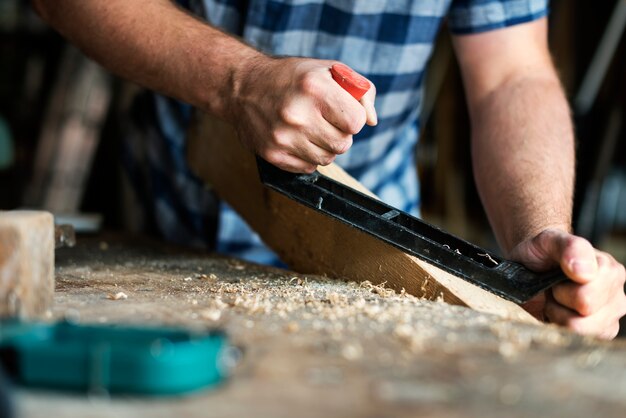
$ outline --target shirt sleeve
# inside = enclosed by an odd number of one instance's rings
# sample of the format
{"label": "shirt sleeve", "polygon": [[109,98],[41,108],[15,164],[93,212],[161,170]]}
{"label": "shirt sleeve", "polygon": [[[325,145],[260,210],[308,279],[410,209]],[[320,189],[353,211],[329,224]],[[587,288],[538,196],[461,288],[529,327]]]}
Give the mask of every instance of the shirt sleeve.
{"label": "shirt sleeve", "polygon": [[453,34],[467,34],[483,32],[506,27],[539,19],[548,14],[548,6],[549,0],[453,0],[448,15],[448,25]]}

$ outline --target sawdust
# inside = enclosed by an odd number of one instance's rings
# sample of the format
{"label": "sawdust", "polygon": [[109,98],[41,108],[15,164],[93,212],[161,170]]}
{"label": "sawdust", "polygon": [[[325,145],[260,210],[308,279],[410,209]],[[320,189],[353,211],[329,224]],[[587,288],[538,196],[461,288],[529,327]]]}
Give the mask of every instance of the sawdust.
{"label": "sawdust", "polygon": [[[218,271],[197,273],[191,282],[183,278],[186,290],[196,293],[189,311],[201,320],[226,323],[239,322],[245,329],[253,329],[257,323],[278,324],[276,330],[289,334],[313,332],[325,334],[338,342],[340,355],[347,360],[356,361],[363,356],[363,344],[349,340],[356,334],[364,338],[385,333],[394,344],[409,353],[417,353],[442,347],[448,353],[458,351],[462,337],[460,331],[468,327],[482,328],[481,337],[493,340],[497,353],[508,361],[515,361],[534,345],[565,346],[572,340],[554,327],[538,330],[523,326],[513,328],[510,322],[445,304],[441,294],[437,303],[417,298],[403,291],[398,293],[382,284],[375,285],[370,282],[339,282],[321,277],[257,271],[249,266],[246,271],[250,274],[245,280],[231,277]],[[228,270],[238,269],[238,264],[229,263]]]}
{"label": "sawdust", "polygon": [[[106,252],[98,253],[112,259],[89,258],[89,264],[60,266],[56,286],[67,294],[89,295],[90,289],[108,292],[108,299],[119,300],[127,298],[127,294],[119,291],[120,286],[133,295],[132,302],[121,305],[114,311],[98,312],[96,318],[106,318],[109,322],[157,320],[167,323],[182,323],[225,328],[243,342],[266,335],[285,334],[297,339],[307,339],[314,335],[328,337],[334,344],[320,349],[336,352],[338,356],[350,361],[361,361],[372,341],[376,341],[381,358],[391,358],[394,362],[409,361],[417,354],[437,350],[448,354],[462,351],[470,338],[474,338],[507,362],[516,362],[535,347],[567,347],[579,339],[555,327],[541,327],[519,324],[445,303],[441,294],[436,302],[416,298],[402,289],[399,293],[381,284],[336,281],[324,277],[296,274],[282,270],[257,266],[230,259],[209,259],[205,256],[189,257],[162,255],[158,257],[116,253],[116,245],[111,245]],[[67,311],[77,312],[79,307],[58,302],[53,315],[64,317]],[[80,319],[84,320],[89,317],[83,313]],[[150,311],[139,315],[143,308]]]}
{"label": "sawdust", "polygon": [[[64,319],[76,322],[86,322],[181,325],[197,329],[216,328],[225,330],[234,345],[242,348],[243,358],[230,385],[212,399],[228,410],[245,400],[256,409],[279,393],[285,406],[295,399],[324,399],[324,403],[347,405],[352,412],[355,404],[366,402],[362,416],[405,416],[394,412],[410,410],[409,416],[534,416],[540,411],[558,410],[561,416],[591,416],[610,402],[619,417],[623,415],[623,401],[626,397],[625,358],[591,338],[579,337],[555,327],[517,323],[456,306],[416,298],[405,291],[395,292],[384,284],[345,282],[252,265],[236,260],[209,255],[122,245],[112,238],[106,251],[100,250],[97,240],[92,247],[59,251],[57,267],[57,292],[49,320]],[[102,295],[119,293],[123,290],[129,300],[110,303]],[[439,414],[436,408],[462,405],[458,415]],[[524,414],[509,413],[527,404]],[[599,381],[612,390],[598,391]],[[91,404],[78,416],[86,416]],[[214,404],[201,411],[216,409]],[[292,410],[307,410],[294,405]]]}

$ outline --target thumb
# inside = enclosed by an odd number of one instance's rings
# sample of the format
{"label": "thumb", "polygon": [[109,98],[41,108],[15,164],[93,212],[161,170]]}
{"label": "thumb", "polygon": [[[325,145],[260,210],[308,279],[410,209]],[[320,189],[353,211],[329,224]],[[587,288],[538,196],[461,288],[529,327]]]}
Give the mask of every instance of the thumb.
{"label": "thumb", "polygon": [[544,254],[548,258],[561,266],[564,273],[572,280],[583,285],[593,280],[597,273],[598,269],[598,265],[596,257],[596,252],[592,245],[585,239],[581,237],[575,236],[564,231],[551,229],[543,231],[534,239],[537,251]]}

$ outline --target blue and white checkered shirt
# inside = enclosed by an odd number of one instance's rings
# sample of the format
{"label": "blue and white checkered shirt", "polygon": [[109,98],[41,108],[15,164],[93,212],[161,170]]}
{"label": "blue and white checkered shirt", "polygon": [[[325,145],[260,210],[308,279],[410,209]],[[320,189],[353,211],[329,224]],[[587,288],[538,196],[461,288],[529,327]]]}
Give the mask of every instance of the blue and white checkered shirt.
{"label": "blue and white checkered shirt", "polygon": [[[419,208],[419,188],[414,158],[419,129],[419,116],[422,100],[424,72],[443,19],[447,17],[448,28],[455,34],[467,34],[496,29],[541,18],[547,14],[547,0],[221,0],[190,1],[182,2],[193,11],[202,14],[213,25],[238,36],[260,50],[273,55],[301,56],[337,60],[345,63],[372,81],[377,89],[376,109],[380,123],[374,127],[365,126],[355,138],[352,149],[335,159],[337,163],[386,202],[403,210],[417,215]],[[187,244],[201,245],[206,236],[206,220],[202,213],[209,201],[207,189],[189,171],[184,158],[184,139],[189,109],[169,99],[158,96],[155,101],[160,137],[155,139],[148,157],[152,167],[151,196],[158,225],[164,235],[171,240]],[[218,232],[218,251],[261,263],[276,263],[275,255],[263,246],[260,240],[237,215],[232,209],[222,204]]]}

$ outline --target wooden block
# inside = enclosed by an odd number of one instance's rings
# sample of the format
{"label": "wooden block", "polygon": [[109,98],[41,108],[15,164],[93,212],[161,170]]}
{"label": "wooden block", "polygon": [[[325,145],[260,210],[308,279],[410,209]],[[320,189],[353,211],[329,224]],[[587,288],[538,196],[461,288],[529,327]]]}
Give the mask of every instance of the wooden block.
{"label": "wooden block", "polygon": [[[192,170],[202,179],[212,186],[222,199],[229,203],[279,256],[290,268],[303,273],[314,273],[347,280],[362,281],[367,280],[375,284],[383,283],[399,291],[403,289],[410,294],[432,300],[436,299],[521,321],[535,322],[537,321],[519,306],[486,291],[337,220],[309,208],[263,186],[260,181],[254,156],[242,148],[232,127],[207,115],[202,115],[190,131],[187,145],[188,159]],[[319,168],[323,174],[365,193],[372,194],[367,189],[336,165]]]}
{"label": "wooden block", "polygon": [[41,211],[0,211],[0,317],[34,318],[43,315],[52,303],[54,288],[54,222],[53,217],[50,213]]}

